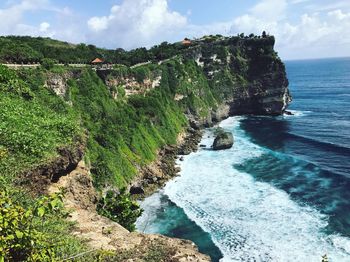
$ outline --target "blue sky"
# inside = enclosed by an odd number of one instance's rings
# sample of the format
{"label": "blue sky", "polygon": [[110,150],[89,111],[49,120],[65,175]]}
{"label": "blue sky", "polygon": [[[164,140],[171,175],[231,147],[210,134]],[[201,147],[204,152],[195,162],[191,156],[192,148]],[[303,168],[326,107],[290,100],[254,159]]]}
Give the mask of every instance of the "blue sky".
{"label": "blue sky", "polygon": [[214,34],[235,35],[242,32],[259,34],[264,30],[276,36],[276,49],[283,59],[297,59],[327,57],[350,56],[350,0],[191,0],[101,0],[97,1],[71,0],[0,0],[0,35],[7,35],[11,34],[20,35],[46,36],[74,43],[85,42],[108,48],[116,48],[121,47],[127,49],[143,46],[149,47],[164,41],[177,41],[185,37],[199,37],[205,34]]}

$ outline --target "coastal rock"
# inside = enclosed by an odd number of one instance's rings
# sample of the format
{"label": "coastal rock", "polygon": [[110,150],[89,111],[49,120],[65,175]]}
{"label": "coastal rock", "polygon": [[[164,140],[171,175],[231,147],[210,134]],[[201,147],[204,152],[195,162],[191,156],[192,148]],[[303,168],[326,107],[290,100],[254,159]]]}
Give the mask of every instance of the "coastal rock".
{"label": "coastal rock", "polygon": [[132,195],[139,194],[143,194],[144,192],[144,188],[142,186],[138,185],[135,185],[131,187],[130,190],[130,194]]}
{"label": "coastal rock", "polygon": [[223,132],[219,134],[218,134],[214,141],[213,146],[213,150],[219,150],[228,149],[232,147],[234,142],[233,136],[232,133],[228,132]]}

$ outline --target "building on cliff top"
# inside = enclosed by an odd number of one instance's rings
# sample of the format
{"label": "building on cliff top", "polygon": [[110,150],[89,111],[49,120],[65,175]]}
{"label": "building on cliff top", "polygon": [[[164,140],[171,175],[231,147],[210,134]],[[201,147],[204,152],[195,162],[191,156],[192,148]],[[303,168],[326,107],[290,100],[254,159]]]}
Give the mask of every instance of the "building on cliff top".
{"label": "building on cliff top", "polygon": [[110,66],[109,65],[105,63],[105,61],[99,58],[95,58],[92,62],[91,60],[91,64],[93,68],[97,70],[98,69],[108,69]]}
{"label": "building on cliff top", "polygon": [[103,60],[99,58],[95,58],[92,62],[91,60],[91,64],[94,65],[102,64],[104,61]]}
{"label": "building on cliff top", "polygon": [[186,38],[182,41],[182,44],[187,46],[190,45],[192,44],[190,43],[192,43],[190,39]]}

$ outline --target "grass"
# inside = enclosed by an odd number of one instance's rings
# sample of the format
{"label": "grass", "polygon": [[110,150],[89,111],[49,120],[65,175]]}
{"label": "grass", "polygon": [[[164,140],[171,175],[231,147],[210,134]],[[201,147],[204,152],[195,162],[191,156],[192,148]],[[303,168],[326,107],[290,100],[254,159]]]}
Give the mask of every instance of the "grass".
{"label": "grass", "polygon": [[[17,73],[4,67],[0,67],[0,186],[1,190],[0,219],[1,236],[0,253],[0,262],[13,256],[26,260],[52,261],[52,259],[68,254],[73,254],[86,248],[82,242],[69,234],[73,225],[66,220],[64,210],[52,213],[48,212],[44,220],[37,210],[45,208],[41,206],[45,202],[42,197],[27,197],[32,194],[26,189],[26,185],[20,186],[14,181],[21,180],[21,175],[60,156],[57,151],[60,148],[73,148],[80,144],[84,134],[81,127],[79,118],[72,109],[68,107],[64,101],[45,89],[38,78],[34,81],[35,75],[31,76],[31,81],[25,81],[19,77]],[[13,214],[12,218],[7,216]]]}
{"label": "grass", "polygon": [[[77,116],[74,112],[64,105],[64,101],[61,101],[62,106],[65,110],[56,111],[44,104],[42,100],[35,96],[27,99],[18,94],[2,91],[0,95],[0,173],[9,176],[15,176],[27,170],[31,170],[38,165],[48,161],[57,156],[57,149],[64,147],[73,147],[82,139],[83,131],[79,124],[79,120]],[[11,75],[7,82],[9,85],[15,76]],[[3,81],[3,85],[6,85],[6,81]]]}

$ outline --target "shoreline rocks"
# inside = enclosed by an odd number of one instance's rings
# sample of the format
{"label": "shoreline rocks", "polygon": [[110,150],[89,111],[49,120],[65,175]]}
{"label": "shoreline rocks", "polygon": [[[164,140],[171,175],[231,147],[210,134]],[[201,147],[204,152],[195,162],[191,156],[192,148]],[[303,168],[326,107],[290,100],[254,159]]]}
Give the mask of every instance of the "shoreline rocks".
{"label": "shoreline rocks", "polygon": [[[140,175],[136,181],[130,186],[129,191],[136,199],[141,199],[150,195],[158,190],[164,186],[166,182],[173,178],[177,176],[181,169],[176,165],[176,161],[179,157],[180,162],[184,160],[183,155],[187,155],[198,150],[198,145],[201,139],[203,134],[201,129],[194,129],[190,127],[186,131],[186,135],[184,139],[180,144],[176,145],[166,145],[163,149],[159,151],[158,156],[156,160],[150,164],[140,169]],[[143,192],[140,190],[136,190],[132,187],[136,185],[142,188]]]}

